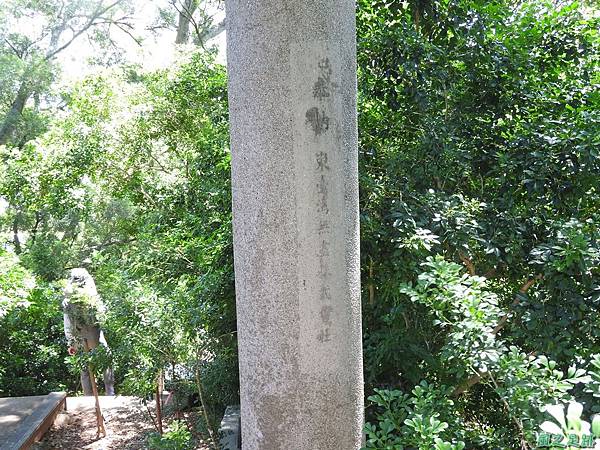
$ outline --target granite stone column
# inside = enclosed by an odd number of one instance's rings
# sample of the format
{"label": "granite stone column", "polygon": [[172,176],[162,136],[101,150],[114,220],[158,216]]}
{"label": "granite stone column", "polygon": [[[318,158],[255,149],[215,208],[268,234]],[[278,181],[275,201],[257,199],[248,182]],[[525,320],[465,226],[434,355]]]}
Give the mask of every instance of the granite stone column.
{"label": "granite stone column", "polygon": [[360,448],[363,423],[363,390],[360,298],[357,150],[355,8],[353,0],[227,0],[227,44],[231,138],[234,245],[241,391],[242,437],[244,450],[348,450]]}

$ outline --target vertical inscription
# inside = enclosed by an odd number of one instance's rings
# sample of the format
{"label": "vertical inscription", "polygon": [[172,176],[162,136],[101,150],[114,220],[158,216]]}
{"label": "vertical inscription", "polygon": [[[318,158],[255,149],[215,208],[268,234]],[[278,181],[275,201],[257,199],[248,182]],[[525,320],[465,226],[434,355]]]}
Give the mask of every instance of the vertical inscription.
{"label": "vertical inscription", "polygon": [[340,334],[347,328],[345,278],[346,274],[344,204],[345,195],[343,150],[340,118],[343,114],[342,97],[335,81],[341,74],[341,59],[336,44],[317,42],[302,42],[292,49],[291,63],[294,122],[294,152],[296,175],[295,181],[298,193],[296,209],[299,250],[298,254],[300,302],[300,338],[314,344],[301,357],[312,370],[317,367],[324,372],[329,372],[332,360],[344,360],[344,354],[338,351]]}
{"label": "vertical inscription", "polygon": [[[328,163],[329,157],[328,148],[324,148],[314,152],[316,187],[316,210],[320,218],[314,231],[318,244],[318,270],[317,274],[320,287],[319,298],[319,314],[321,326],[317,331],[316,338],[320,343],[331,342],[331,314],[333,309],[331,305],[331,295],[329,286],[331,282],[330,261],[331,221],[329,215],[329,190],[330,168]],[[325,113],[333,95],[333,88],[332,79],[333,71],[328,56],[318,59],[316,66],[318,70],[317,78],[312,87],[312,94],[315,104],[306,111],[306,122],[317,137],[329,131],[331,118]]]}

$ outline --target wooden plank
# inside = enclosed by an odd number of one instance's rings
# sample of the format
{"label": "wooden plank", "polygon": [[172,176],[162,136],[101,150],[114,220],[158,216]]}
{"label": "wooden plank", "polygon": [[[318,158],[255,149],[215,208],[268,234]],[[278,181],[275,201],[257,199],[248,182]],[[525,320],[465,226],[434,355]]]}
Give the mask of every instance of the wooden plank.
{"label": "wooden plank", "polygon": [[52,424],[56,416],[66,406],[66,392],[55,392],[44,396],[0,398],[0,450],[27,450],[35,442],[40,439]]}

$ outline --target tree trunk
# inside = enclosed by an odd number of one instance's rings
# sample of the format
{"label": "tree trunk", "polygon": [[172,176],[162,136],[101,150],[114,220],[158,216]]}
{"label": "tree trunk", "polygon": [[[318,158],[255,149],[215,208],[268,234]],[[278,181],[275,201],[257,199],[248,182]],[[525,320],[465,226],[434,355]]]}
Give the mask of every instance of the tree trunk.
{"label": "tree trunk", "polygon": [[363,392],[360,296],[356,84],[355,5],[354,0],[315,0],[307,3],[294,0],[227,0],[227,44],[232,161],[233,218],[235,267],[240,366],[242,443],[244,449],[290,449],[351,450],[361,448],[363,424]]}
{"label": "tree trunk", "polygon": [[[88,365],[88,375],[90,383],[91,383],[92,393],[95,399],[95,409],[97,424],[97,433],[96,438],[98,439],[100,436],[105,437],[106,433],[104,422],[104,418],[101,410],[98,392],[94,374],[94,368],[90,365]],[[91,350],[85,337],[83,341],[85,351],[88,352]]]}
{"label": "tree trunk", "polygon": [[158,431],[161,436],[163,434],[162,419],[162,393],[160,389],[160,380],[159,382],[160,374],[157,379],[155,394],[156,398],[156,411]]}
{"label": "tree trunk", "polygon": [[184,44],[188,42],[189,36],[190,22],[197,6],[196,0],[185,0],[182,9],[179,13],[178,28],[177,26],[176,44]]}
{"label": "tree trunk", "polygon": [[14,219],[12,227],[13,231],[13,240],[14,250],[16,255],[20,255],[22,252],[22,248],[19,237],[19,221],[18,223],[19,214],[17,211]]}
{"label": "tree trunk", "polygon": [[93,389],[91,380],[89,374],[89,370],[85,369],[83,369],[80,374],[80,379],[82,387],[83,395],[86,396],[92,396],[93,394]]}
{"label": "tree trunk", "polygon": [[[73,295],[84,295],[95,299],[95,307],[103,309],[93,278],[84,268],[73,268],[63,292],[64,296],[62,304],[65,336],[69,345],[77,350],[83,341],[85,345],[85,350],[94,349],[102,345],[109,351],[108,345],[91,305],[70,302]],[[113,370],[110,366],[104,370],[103,378],[105,389],[105,394],[110,396],[115,395]],[[81,374],[81,381],[84,395],[92,395],[93,383],[84,369]],[[94,315],[94,319],[90,321],[89,315]]]}
{"label": "tree trunk", "polygon": [[39,210],[35,212],[35,216],[36,220],[30,234],[31,243],[34,244],[36,240],[38,231],[39,228],[42,220],[42,215]]}
{"label": "tree trunk", "polygon": [[5,117],[1,127],[0,128],[0,145],[7,144],[16,127],[24,109],[25,105],[31,94],[31,93],[26,82],[22,81],[15,99]]}

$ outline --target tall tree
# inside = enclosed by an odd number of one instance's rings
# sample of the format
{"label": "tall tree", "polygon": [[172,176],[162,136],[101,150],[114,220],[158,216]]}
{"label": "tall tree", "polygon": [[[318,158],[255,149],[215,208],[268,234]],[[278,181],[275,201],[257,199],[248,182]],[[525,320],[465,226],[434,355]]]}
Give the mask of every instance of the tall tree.
{"label": "tall tree", "polygon": [[0,145],[9,143],[21,145],[35,135],[35,130],[28,129],[22,120],[27,103],[32,97],[36,99],[34,109],[39,107],[39,98],[45,93],[57,72],[56,57],[67,49],[78,39],[94,31],[94,39],[107,39],[112,29],[116,28],[131,36],[132,24],[132,11],[128,0],[47,0],[40,2],[31,2],[23,0],[10,0],[3,3],[0,12],[0,19],[3,25],[0,32],[0,59],[7,62],[5,75],[10,73],[11,81],[3,90],[0,112],[4,116],[0,125]]}

